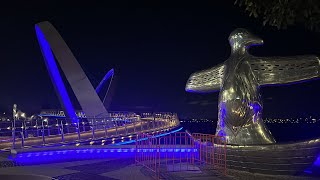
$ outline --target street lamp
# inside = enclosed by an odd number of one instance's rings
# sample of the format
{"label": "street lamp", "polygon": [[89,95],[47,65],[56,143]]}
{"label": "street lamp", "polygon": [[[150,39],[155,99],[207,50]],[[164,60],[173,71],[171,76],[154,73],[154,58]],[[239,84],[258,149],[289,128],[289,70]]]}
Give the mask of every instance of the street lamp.
{"label": "street lamp", "polygon": [[25,120],[26,122],[26,114],[22,112],[20,115],[23,119],[23,123],[24,135],[26,137],[28,137],[26,124]]}

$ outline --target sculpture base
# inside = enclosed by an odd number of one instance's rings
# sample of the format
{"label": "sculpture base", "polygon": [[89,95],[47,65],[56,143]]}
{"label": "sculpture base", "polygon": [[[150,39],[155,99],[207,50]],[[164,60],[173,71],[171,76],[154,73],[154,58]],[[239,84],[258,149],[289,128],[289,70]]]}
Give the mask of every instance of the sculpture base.
{"label": "sculpture base", "polygon": [[254,173],[268,174],[279,175],[299,175],[303,173],[306,168],[310,167],[320,154],[320,139],[313,140],[295,143],[279,144],[257,145],[242,146],[234,145],[227,145],[227,165],[229,169],[233,169],[237,170],[246,171]]}
{"label": "sculpture base", "polygon": [[[239,129],[237,130],[231,129],[227,127],[224,128],[224,132],[227,139],[227,143],[230,144],[243,145],[264,144],[271,144],[276,142],[273,137],[271,133],[268,129],[263,122],[263,121],[260,120],[255,123],[243,126],[244,127],[239,127]],[[219,132],[222,131],[217,128],[217,132]]]}

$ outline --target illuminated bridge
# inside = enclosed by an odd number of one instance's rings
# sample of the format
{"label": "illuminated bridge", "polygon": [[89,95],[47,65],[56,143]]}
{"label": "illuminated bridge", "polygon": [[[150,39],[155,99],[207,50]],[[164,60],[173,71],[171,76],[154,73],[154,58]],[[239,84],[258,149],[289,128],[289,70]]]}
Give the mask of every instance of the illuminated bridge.
{"label": "illuminated bridge", "polygon": [[[15,112],[14,115],[14,120],[1,124],[0,135],[1,139],[0,148],[19,148],[40,146],[73,144],[80,145],[81,143],[94,144],[97,140],[101,140],[100,144],[104,145],[118,141],[123,141],[127,138],[131,139],[132,135],[144,132],[158,133],[161,131],[166,131],[179,126],[179,121],[177,115],[173,113],[145,113],[123,112],[108,112],[113,90],[114,69],[109,70],[95,89],[69,48],[53,25],[48,22],[41,22],[35,25],[35,29],[40,48],[44,58],[45,64],[63,110],[58,113],[46,112],[41,112],[39,116],[34,119],[21,121],[17,119]],[[65,85],[68,82],[81,108],[81,112],[76,112]],[[66,78],[67,82],[63,82],[62,72]],[[106,92],[101,96],[101,91],[106,88]],[[109,81],[109,86],[104,88],[107,81]]]}
{"label": "illuminated bridge", "polygon": [[[41,22],[35,25],[35,30],[44,61],[62,108],[62,111],[43,111],[38,115],[27,121],[25,117],[19,120],[18,114],[14,109],[13,120],[0,123],[0,149],[18,149],[27,147],[60,146],[71,144],[78,146],[82,144],[86,144],[90,145],[95,144],[105,145],[132,139],[133,135],[146,132],[151,133],[160,133],[163,131],[168,131],[179,126],[179,119],[175,113],[145,113],[123,112],[108,112],[114,89],[114,69],[109,70],[98,85],[94,88],[80,65],[67,45],[53,25],[48,22]],[[76,111],[74,107],[74,102],[71,102],[70,94],[66,87],[67,83],[71,86],[72,91],[81,107],[82,111]],[[63,82],[62,73],[65,77],[67,82]],[[105,85],[109,82],[109,86]]]}
{"label": "illuminated bridge", "polygon": [[77,145],[84,144],[97,144],[101,145],[114,143],[129,140],[131,140],[133,135],[144,132],[152,133],[168,131],[179,126],[179,119],[175,113],[139,113],[141,114],[130,112],[112,112],[109,117],[101,118],[79,118],[78,123],[72,123],[71,119],[65,118],[42,118],[25,121],[5,122],[1,122],[0,138],[1,136],[0,149],[9,148],[40,147],[45,146],[55,146],[73,144]]}

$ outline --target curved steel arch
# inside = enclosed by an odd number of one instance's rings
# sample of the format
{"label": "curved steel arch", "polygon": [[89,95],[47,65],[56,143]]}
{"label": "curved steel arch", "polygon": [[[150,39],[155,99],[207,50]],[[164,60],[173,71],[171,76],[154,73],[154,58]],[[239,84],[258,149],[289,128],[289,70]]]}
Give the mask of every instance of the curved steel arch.
{"label": "curved steel arch", "polygon": [[[99,93],[101,90],[106,81],[111,78],[112,79],[114,75],[114,69],[110,69],[112,70],[109,70],[105,76],[103,78],[99,84],[96,88],[96,92]],[[109,86],[110,88],[110,84],[111,84],[110,82]]]}
{"label": "curved steel arch", "polygon": [[35,28],[37,37],[45,62],[47,68],[51,79],[58,96],[59,100],[63,107],[66,113],[67,117],[71,118],[73,123],[77,123],[78,121],[74,108],[68,95],[60,74],[49,44],[46,39],[40,28],[36,25]]}
{"label": "curved steel arch", "polygon": [[108,113],[103,104],[89,80],[78,62],[69,48],[53,25],[46,21],[45,22],[41,22],[35,25],[38,40],[41,47],[44,58],[45,59],[50,76],[55,87],[56,87],[57,93],[64,106],[65,110],[70,117],[74,117],[73,114],[75,114],[69,97],[67,94],[60,75],[54,60],[53,53],[58,62],[78,101],[82,109],[85,113],[87,117],[100,117],[107,116]]}
{"label": "curved steel arch", "polygon": [[[100,93],[101,90],[107,81],[110,79],[110,82],[107,90],[103,97],[102,101],[105,106],[105,107],[108,111],[108,109],[111,103],[112,95],[114,84],[112,84],[114,79],[114,69],[112,69],[107,72],[107,73],[103,78],[99,84],[96,88],[96,92],[99,93]],[[107,102],[106,103],[107,96],[108,98]]]}

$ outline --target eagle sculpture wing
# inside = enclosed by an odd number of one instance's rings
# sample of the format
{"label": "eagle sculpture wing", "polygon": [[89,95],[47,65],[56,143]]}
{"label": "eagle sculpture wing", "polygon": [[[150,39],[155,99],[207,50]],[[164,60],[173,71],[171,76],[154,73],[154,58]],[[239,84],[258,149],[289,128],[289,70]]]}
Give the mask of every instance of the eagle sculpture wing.
{"label": "eagle sculpture wing", "polygon": [[282,57],[253,57],[249,61],[252,70],[260,85],[266,85],[283,84],[295,82],[299,82],[305,80],[319,77],[319,57],[312,55],[308,55],[304,56]]}
{"label": "eagle sculpture wing", "polygon": [[196,72],[192,74],[191,75],[188,80],[186,86],[185,90],[188,92],[205,93],[212,92],[220,90],[221,85],[224,72],[224,64],[221,64],[206,70]]}

